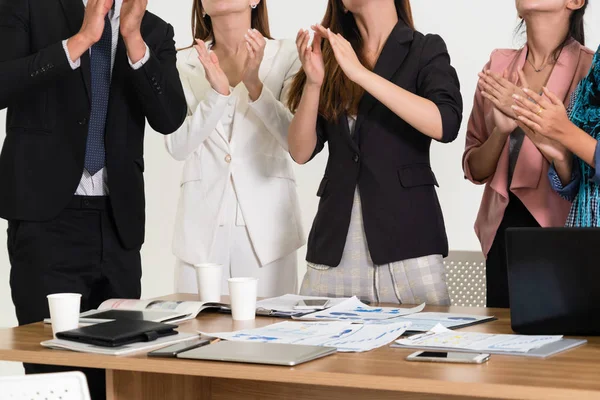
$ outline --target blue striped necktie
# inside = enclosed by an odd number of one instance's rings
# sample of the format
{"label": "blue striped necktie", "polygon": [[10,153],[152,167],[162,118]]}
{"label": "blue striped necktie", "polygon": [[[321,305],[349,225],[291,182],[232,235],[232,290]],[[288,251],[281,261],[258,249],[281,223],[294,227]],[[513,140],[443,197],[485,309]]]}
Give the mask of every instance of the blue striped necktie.
{"label": "blue striped necktie", "polygon": [[105,26],[100,40],[92,46],[90,58],[91,60],[91,115],[89,121],[88,134],[86,146],[85,161],[85,168],[92,177],[94,175],[105,166],[105,138],[106,120],[109,100],[111,77],[112,31],[110,20],[107,15],[105,19]]}

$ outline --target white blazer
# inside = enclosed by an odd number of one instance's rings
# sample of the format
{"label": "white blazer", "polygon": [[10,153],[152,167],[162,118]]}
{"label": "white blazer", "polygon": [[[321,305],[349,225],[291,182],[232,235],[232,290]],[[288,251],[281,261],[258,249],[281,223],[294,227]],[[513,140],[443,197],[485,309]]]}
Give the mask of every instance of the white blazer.
{"label": "white blazer", "polygon": [[287,133],[293,115],[280,100],[285,97],[289,84],[300,67],[295,44],[288,40],[268,40],[259,74],[264,87],[259,99],[252,103],[242,82],[237,89],[245,93],[237,103],[230,142],[220,121],[231,99],[214,91],[206,79],[204,71],[194,48],[179,52],[177,65],[183,85],[188,105],[188,116],[182,127],[176,132],[166,137],[166,148],[175,159],[185,161],[173,243],[174,254],[180,259],[191,264],[211,261],[211,256],[226,188],[233,181],[239,204],[252,244],[261,265],[266,265],[293,252],[305,244],[305,240],[291,159],[288,152]]}

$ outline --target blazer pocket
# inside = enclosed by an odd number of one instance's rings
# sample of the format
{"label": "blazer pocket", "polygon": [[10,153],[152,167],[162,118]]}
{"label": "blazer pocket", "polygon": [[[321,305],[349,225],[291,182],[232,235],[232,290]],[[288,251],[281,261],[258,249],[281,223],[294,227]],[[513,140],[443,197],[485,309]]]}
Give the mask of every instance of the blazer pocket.
{"label": "blazer pocket", "polygon": [[201,163],[199,159],[194,157],[187,160],[184,165],[182,176],[180,184],[183,186],[186,182],[198,181],[203,179],[202,167]]}
{"label": "blazer pocket", "polygon": [[[262,155],[257,161],[257,165],[265,171],[264,174],[269,177],[278,178],[288,179],[294,182],[296,181],[292,166],[290,161],[286,158],[274,156],[266,155]],[[258,163],[262,163],[264,165],[258,164]]]}
{"label": "blazer pocket", "polygon": [[51,130],[43,128],[32,128],[16,126],[12,126],[7,128],[7,134],[21,135],[26,134],[24,135],[44,136],[49,136],[52,132]]}
{"label": "blazer pocket", "polygon": [[439,186],[436,177],[428,164],[416,164],[403,167],[398,170],[398,174],[401,185],[405,188],[410,188],[422,186]]}
{"label": "blazer pocket", "polygon": [[318,189],[317,193],[317,197],[322,197],[324,194],[327,188],[329,180],[327,177],[324,177],[321,182]]}

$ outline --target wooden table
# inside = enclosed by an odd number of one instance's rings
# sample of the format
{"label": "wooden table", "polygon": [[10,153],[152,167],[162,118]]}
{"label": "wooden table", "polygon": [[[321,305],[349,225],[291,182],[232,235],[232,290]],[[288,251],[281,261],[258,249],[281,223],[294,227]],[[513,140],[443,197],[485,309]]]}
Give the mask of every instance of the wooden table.
{"label": "wooden table", "polygon": [[[411,351],[386,347],[362,354],[341,353],[292,368],[241,364],[148,358],[144,355],[121,357],[83,354],[42,348],[39,343],[52,337],[51,328],[40,323],[17,328],[0,330],[0,360],[80,367],[106,368],[108,400],[143,400],[268,399],[320,400],[363,399],[448,399],[471,398],[510,399],[600,399],[600,338],[590,338],[588,344],[544,360],[493,355],[488,363],[481,365],[462,365],[406,362],[405,358]],[[262,326],[282,321],[274,318],[260,318],[249,324],[234,323],[229,316],[215,313],[203,313],[198,319],[182,325],[180,330],[215,332]],[[499,309],[453,308],[428,307],[432,311],[445,311],[497,316],[498,321],[471,327],[465,330],[494,333],[511,333],[508,311]],[[178,295],[167,298],[185,300],[194,297]]]}

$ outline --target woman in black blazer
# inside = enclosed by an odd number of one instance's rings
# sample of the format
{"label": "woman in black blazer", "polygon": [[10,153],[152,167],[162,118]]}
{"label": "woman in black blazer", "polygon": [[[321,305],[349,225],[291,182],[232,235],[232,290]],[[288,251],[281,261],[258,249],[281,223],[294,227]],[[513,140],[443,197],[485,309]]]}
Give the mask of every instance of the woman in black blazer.
{"label": "woman in black blazer", "polygon": [[414,30],[409,0],[330,0],[322,25],[313,26],[314,38],[311,43],[309,31],[299,31],[297,44],[303,68],[296,77],[290,93],[289,106],[296,114],[289,130],[289,149],[296,162],[304,165],[328,144],[329,157],[325,173],[317,194],[321,199],[308,242],[308,270],[301,289],[302,294],[335,297],[354,295],[375,302],[450,304],[442,259],[449,251],[441,209],[435,191],[437,181],[431,169],[429,152],[431,141],[450,142],[457,137],[462,117],[462,102],[457,75],[450,61],[444,41],[437,35],[424,35]]}

